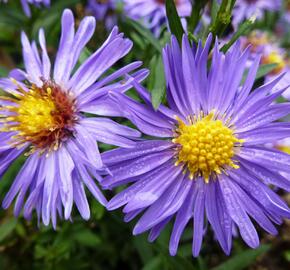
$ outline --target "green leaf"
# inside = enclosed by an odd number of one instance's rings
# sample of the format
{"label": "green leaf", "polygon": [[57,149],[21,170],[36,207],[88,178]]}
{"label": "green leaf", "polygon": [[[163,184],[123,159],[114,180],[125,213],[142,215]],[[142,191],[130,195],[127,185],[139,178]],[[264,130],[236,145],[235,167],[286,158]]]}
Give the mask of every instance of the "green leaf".
{"label": "green leaf", "polygon": [[184,32],[181,21],[179,16],[175,5],[174,0],[166,0],[166,13],[170,29],[172,34],[175,35],[180,44],[181,44],[182,40],[182,35],[183,37]]}
{"label": "green leaf", "polygon": [[284,257],[289,263],[290,261],[290,250],[288,250],[284,252]]}
{"label": "green leaf", "polygon": [[200,256],[197,258],[199,269],[200,270],[207,270],[207,265],[205,260]]}
{"label": "green leaf", "polygon": [[127,23],[146,40],[154,47],[157,51],[162,52],[162,48],[159,42],[150,31],[138,22],[133,20],[127,19],[126,22]]}
{"label": "green leaf", "polygon": [[213,33],[213,36],[222,36],[222,35],[226,28],[231,22],[232,10],[234,6],[236,0],[223,0],[220,6],[216,16],[214,19],[212,19],[209,29],[209,31]]}
{"label": "green leaf", "polygon": [[217,14],[220,6],[219,5],[217,1],[218,0],[213,0],[211,6],[212,4],[211,9],[211,20],[214,21],[216,20]]}
{"label": "green leaf", "polygon": [[92,54],[92,53],[86,46],[82,51],[78,60],[78,62],[75,69],[76,69],[84,63]]}
{"label": "green leaf", "polygon": [[221,51],[225,53],[226,52],[227,52],[230,47],[237,41],[240,36],[244,35],[249,32],[252,28],[254,24],[256,19],[255,17],[251,17],[251,18],[242,23],[239,27],[237,31],[232,37],[230,41],[221,48]]}
{"label": "green leaf", "polygon": [[0,225],[0,242],[4,240],[7,236],[9,236],[10,232],[11,234],[12,232],[15,228],[17,223],[17,220],[14,218],[11,219],[4,223]]}
{"label": "green leaf", "polygon": [[133,238],[134,245],[138,252],[141,259],[144,264],[148,262],[149,261],[151,261],[154,256],[152,249],[152,245],[150,243],[149,244],[145,235],[139,235],[139,236]]}
{"label": "green leaf", "polygon": [[8,70],[5,68],[0,66],[0,77],[4,77],[8,76]]}
{"label": "green leaf", "polygon": [[158,256],[159,257],[155,257],[151,260],[146,263],[142,269],[143,270],[157,270],[161,269],[162,258]]}
{"label": "green leaf", "polygon": [[257,249],[244,251],[244,252],[239,253],[222,264],[212,269],[215,270],[240,270],[244,269],[252,264],[256,259],[258,257],[265,253],[270,249],[270,245],[262,245]]}
{"label": "green leaf", "polygon": [[47,254],[47,249],[42,246],[43,245],[37,244],[35,247],[34,252],[35,258],[39,259],[45,257]]}
{"label": "green leaf", "polygon": [[174,257],[169,257],[166,255],[163,257],[164,261],[164,267],[163,269],[182,270],[186,269],[187,270],[196,270],[196,267],[194,267],[192,259],[188,259],[178,256],[178,255]]}
{"label": "green leaf", "polygon": [[200,20],[202,13],[202,12],[204,8],[207,3],[207,0],[200,0],[198,1],[194,1],[192,5],[192,10],[191,15],[188,21],[188,29],[193,32],[198,24],[198,23]]}
{"label": "green leaf", "polygon": [[[256,79],[257,80],[263,77],[268,74],[276,68],[277,64],[264,64],[266,65],[261,65],[258,70],[256,76],[255,80]],[[243,77],[241,83],[243,84],[245,81],[248,75],[249,69],[248,69],[244,72]]]}
{"label": "green leaf", "polygon": [[152,59],[150,63],[150,67],[151,73],[149,79],[148,88],[151,89],[151,98],[154,109],[157,110],[162,101],[163,97],[164,97],[166,88],[165,84],[165,80],[164,69],[161,55],[155,55]]}
{"label": "green leaf", "polygon": [[[105,211],[105,207],[95,200],[94,199],[91,205],[91,209],[92,217],[97,220],[103,219],[102,218],[104,215]],[[111,148],[106,148],[109,149],[111,150]]]}
{"label": "green leaf", "polygon": [[188,38],[189,40],[194,42],[194,43],[198,44],[198,40],[197,37],[195,37],[192,33],[188,32]]}
{"label": "green leaf", "polygon": [[89,230],[88,229],[86,230],[84,229],[78,232],[78,233],[74,235],[74,239],[79,243],[85,246],[92,247],[94,247],[100,244],[101,242],[101,240],[99,236],[93,233]]}
{"label": "green leaf", "polygon": [[256,77],[256,80],[261,78],[268,74],[272,71],[277,67],[277,64],[273,63],[275,64],[269,64],[261,65],[258,70]]}

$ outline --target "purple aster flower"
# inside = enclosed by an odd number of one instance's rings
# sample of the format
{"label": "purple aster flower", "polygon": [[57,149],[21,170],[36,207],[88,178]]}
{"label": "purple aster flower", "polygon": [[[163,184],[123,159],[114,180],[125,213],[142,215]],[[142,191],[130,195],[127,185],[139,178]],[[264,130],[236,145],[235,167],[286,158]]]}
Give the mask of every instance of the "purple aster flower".
{"label": "purple aster flower", "polygon": [[[0,148],[0,177],[17,157],[24,153],[28,158],[13,183],[2,204],[6,210],[16,197],[14,210],[15,215],[19,215],[23,207],[24,218],[30,219],[34,208],[45,225],[49,225],[50,219],[55,228],[58,215],[66,219],[70,218],[73,205],[75,203],[82,217],[87,220],[91,214],[85,192],[85,186],[102,205],[106,204],[106,200],[100,191],[94,179],[99,180],[106,167],[101,158],[96,141],[126,147],[132,147],[136,144],[131,139],[139,136],[139,132],[106,118],[92,116],[96,114],[118,116],[120,112],[112,106],[108,98],[108,93],[126,91],[134,80],[141,81],[146,75],[147,71],[141,69],[130,76],[129,74],[141,65],[140,61],[130,64],[104,77],[106,71],[115,63],[130,51],[133,44],[114,28],[105,43],[80,66],[76,66],[80,54],[94,33],[96,20],[92,17],[85,17],[80,23],[76,33],[74,27],[74,18],[71,10],[64,10],[62,17],[62,32],[58,50],[53,68],[47,53],[44,31],[40,30],[39,34],[40,54],[35,42],[30,43],[24,32],[21,37],[25,70],[13,70],[10,75],[13,79],[0,79],[0,87],[8,94],[0,98],[1,119]],[[86,117],[85,113],[89,113],[91,117]]]}
{"label": "purple aster flower", "polygon": [[282,14],[279,19],[275,27],[275,33],[278,37],[282,39],[286,37],[289,37],[290,31],[290,0],[286,0],[282,9]]}
{"label": "purple aster flower", "polygon": [[[21,3],[24,11],[27,16],[29,17],[31,16],[31,12],[30,9],[29,4],[36,5],[34,6],[40,7],[41,5],[42,4],[47,7],[50,5],[50,0],[21,0]],[[0,0],[0,2],[8,3],[7,2],[9,1],[7,0]]]}
{"label": "purple aster flower", "polygon": [[115,12],[114,14],[114,11],[118,2],[118,0],[89,0],[88,2],[87,9],[93,14],[97,21],[104,21],[107,29],[111,30],[116,23],[117,19]]}
{"label": "purple aster flower", "polygon": [[[275,90],[279,89],[286,88],[290,85],[290,59],[288,59],[287,55],[285,50],[279,47],[275,44],[268,43],[264,48],[262,55],[262,63],[265,64],[275,64],[277,65],[275,69],[265,76],[265,81],[268,82],[278,77],[281,73],[284,74],[283,78],[281,79],[273,89]],[[290,97],[290,89],[289,89],[283,93],[283,97],[287,98],[288,100]]]}
{"label": "purple aster flower", "polygon": [[233,11],[233,25],[236,27],[244,20],[254,16],[258,19],[262,19],[265,11],[272,11],[272,12],[280,10],[282,4],[282,0],[237,0]]}
{"label": "purple aster flower", "polygon": [[[273,224],[281,224],[284,218],[290,218],[290,210],[286,204],[268,185],[270,184],[290,191],[290,180],[284,177],[281,172],[290,173],[290,156],[275,149],[263,145],[290,136],[290,123],[275,122],[289,113],[290,103],[276,104],[272,103],[285,89],[271,93],[272,88],[279,81],[280,77],[252,91],[261,57],[256,58],[248,73],[245,81],[241,84],[247,61],[250,55],[250,47],[242,52],[239,43],[235,44],[230,51],[225,54],[219,51],[217,40],[212,54],[209,54],[212,39],[210,35],[203,48],[200,42],[196,50],[189,44],[188,40],[184,35],[181,48],[173,36],[171,45],[166,46],[163,52],[164,65],[167,82],[167,93],[169,108],[161,104],[156,112],[151,104],[149,92],[138,84],[134,83],[139,94],[144,100],[146,104],[141,104],[124,95],[114,94],[115,100],[125,108],[124,116],[128,118],[144,133],[153,138],[138,141],[135,148],[128,149],[120,148],[106,152],[102,155],[104,162],[108,165],[112,175],[106,177],[102,182],[103,187],[111,189],[118,186],[130,183],[130,186],[119,193],[106,206],[110,210],[124,206],[125,221],[129,221],[143,213],[133,230],[134,235],[149,231],[149,241],[154,241],[169,221],[174,220],[174,224],[169,245],[170,255],[176,255],[181,236],[188,223],[192,221],[193,231],[193,243],[192,250],[193,256],[198,256],[202,245],[202,241],[208,222],[226,255],[230,253],[233,233],[237,229],[242,238],[251,248],[259,247],[259,238],[252,220],[256,221],[262,228],[271,234],[277,234],[277,230]],[[211,66],[208,71],[207,66],[209,55],[211,55]]]}
{"label": "purple aster flower", "polygon": [[[290,85],[290,62],[287,56],[285,49],[281,48],[275,41],[274,37],[265,32],[257,31],[252,31],[248,37],[243,37],[241,44],[242,48],[246,48],[248,45],[251,45],[251,54],[247,64],[249,68],[253,63],[258,54],[262,56],[262,64],[275,64],[278,66],[265,76],[265,82],[270,82],[282,73],[285,75],[279,81],[273,88],[273,90],[278,90],[286,87]],[[290,94],[289,90],[282,94],[284,97],[289,98]]]}
{"label": "purple aster flower", "polygon": [[[134,20],[138,20],[142,19],[148,27],[154,34],[158,35],[160,31],[160,27],[166,22],[166,17],[165,0],[124,0],[124,6],[126,14]],[[190,0],[176,0],[176,6],[180,17],[186,17],[190,15],[192,6]]]}

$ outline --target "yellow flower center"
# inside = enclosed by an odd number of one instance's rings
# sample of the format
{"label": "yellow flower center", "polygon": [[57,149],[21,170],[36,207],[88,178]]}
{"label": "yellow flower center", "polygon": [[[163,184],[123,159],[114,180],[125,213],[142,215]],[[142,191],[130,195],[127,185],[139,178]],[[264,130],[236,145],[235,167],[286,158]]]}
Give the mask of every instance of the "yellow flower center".
{"label": "yellow flower center", "polygon": [[290,146],[283,145],[279,145],[278,144],[277,149],[286,153],[290,155]]}
{"label": "yellow flower center", "polygon": [[224,125],[222,121],[214,118],[214,113],[211,113],[204,117],[199,117],[193,120],[190,125],[185,124],[182,120],[178,120],[179,124],[177,130],[178,136],[172,141],[179,146],[177,165],[181,163],[186,165],[187,169],[190,173],[190,178],[192,179],[200,174],[207,184],[212,173],[220,174],[227,166],[234,168],[239,168],[232,159],[235,153],[234,148],[241,145],[242,141],[235,137],[233,130]]}
{"label": "yellow flower center", "polygon": [[13,129],[19,130],[22,134],[28,136],[32,134],[41,132],[43,130],[51,130],[55,129],[55,124],[53,113],[55,112],[56,108],[55,104],[52,99],[51,94],[51,89],[47,88],[45,92],[42,94],[37,91],[32,90],[23,96],[19,102],[19,107],[15,108],[16,115],[12,120],[18,122],[18,126]]}
{"label": "yellow flower center", "polygon": [[32,144],[31,152],[35,151],[35,149],[48,150],[56,150],[61,142],[62,141],[73,134],[71,130],[77,119],[76,114],[75,101],[70,95],[70,94],[64,91],[57,85],[51,82],[45,82],[43,86],[39,87],[32,85],[29,87],[29,91],[24,90],[16,83],[18,92],[9,97],[0,97],[2,99],[10,101],[12,105],[2,107],[1,110],[10,112],[8,116],[3,115],[2,120],[5,124],[1,131],[6,132],[16,132],[16,135],[12,138],[11,143],[15,146],[27,143]]}
{"label": "yellow flower center", "polygon": [[273,69],[271,73],[274,74],[272,75],[279,74],[286,66],[286,62],[283,56],[277,52],[275,51],[274,51],[269,54],[269,55],[264,57],[262,61],[264,65],[265,64],[275,64],[277,65],[274,70]]}

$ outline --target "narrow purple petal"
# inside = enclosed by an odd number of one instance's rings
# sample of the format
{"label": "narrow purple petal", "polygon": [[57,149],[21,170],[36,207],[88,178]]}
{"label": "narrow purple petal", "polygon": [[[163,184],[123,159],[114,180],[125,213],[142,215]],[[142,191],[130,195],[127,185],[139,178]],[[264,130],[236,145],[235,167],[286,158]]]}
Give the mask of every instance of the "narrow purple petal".
{"label": "narrow purple petal", "polygon": [[65,219],[69,219],[71,214],[73,203],[73,187],[72,172],[75,166],[73,161],[69,153],[63,145],[57,152],[57,157],[59,177],[58,189],[60,190],[60,194],[62,202],[64,206],[64,215]]}
{"label": "narrow purple petal", "polygon": [[255,248],[259,247],[259,238],[256,230],[250,219],[245,211],[242,206],[240,201],[234,191],[231,184],[231,180],[224,175],[223,177],[219,177],[219,182],[223,195],[229,214],[238,227],[241,235],[244,240],[250,247]]}
{"label": "narrow purple petal", "polygon": [[142,142],[144,141],[137,142],[135,147],[133,148],[128,149],[120,148],[105,152],[102,154],[102,158],[103,162],[109,166],[128,160],[134,159],[148,154],[160,152],[164,150],[170,149],[174,145],[169,141],[153,140],[149,140]]}
{"label": "narrow purple petal", "polygon": [[60,41],[58,51],[56,57],[54,68],[53,79],[54,77],[55,82],[61,85],[64,83],[66,83],[63,79],[68,76],[66,74],[71,72],[71,66],[67,66],[67,63],[70,63],[70,59],[73,58],[71,55],[75,32],[74,27],[74,19],[72,11],[68,9],[65,9],[62,16],[62,29]]}

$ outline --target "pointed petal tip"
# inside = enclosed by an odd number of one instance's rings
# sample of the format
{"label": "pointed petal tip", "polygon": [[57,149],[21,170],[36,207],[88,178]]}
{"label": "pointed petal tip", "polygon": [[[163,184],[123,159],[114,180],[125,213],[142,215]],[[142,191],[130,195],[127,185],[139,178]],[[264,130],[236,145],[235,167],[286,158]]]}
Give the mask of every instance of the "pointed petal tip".
{"label": "pointed petal tip", "polygon": [[48,218],[42,217],[42,222],[45,226],[49,226],[50,220]]}
{"label": "pointed petal tip", "polygon": [[90,211],[86,213],[81,213],[82,218],[87,221],[89,220],[91,216]]}
{"label": "pointed petal tip", "polygon": [[134,236],[138,235],[144,232],[144,230],[142,230],[142,228],[137,224],[139,223],[137,223],[134,228],[132,233],[133,233]]}
{"label": "pointed petal tip", "polygon": [[2,203],[2,208],[6,210],[7,209],[8,209],[10,205],[11,204],[7,203],[7,199],[5,197]]}
{"label": "pointed petal tip", "polygon": [[169,252],[170,256],[176,256],[177,253],[177,249],[175,247],[173,248],[174,247],[169,247]]}
{"label": "pointed petal tip", "polygon": [[113,199],[111,200],[106,204],[106,208],[108,211],[112,211],[118,208],[118,206],[117,208],[113,200]]}

